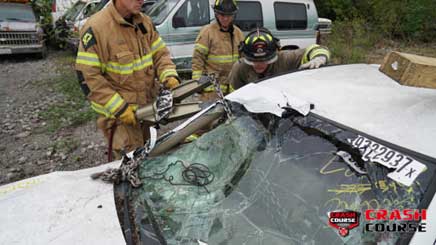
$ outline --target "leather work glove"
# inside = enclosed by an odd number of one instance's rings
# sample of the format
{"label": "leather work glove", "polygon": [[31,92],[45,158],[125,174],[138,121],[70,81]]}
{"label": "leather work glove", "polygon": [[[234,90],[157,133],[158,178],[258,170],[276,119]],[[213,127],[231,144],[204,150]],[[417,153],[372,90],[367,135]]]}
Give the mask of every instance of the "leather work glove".
{"label": "leather work glove", "polygon": [[132,106],[129,105],[125,111],[119,116],[119,120],[120,119],[122,123],[126,124],[130,124],[134,126],[136,125],[136,120],[134,111]]}
{"label": "leather work glove", "polygon": [[179,84],[179,80],[177,78],[173,77],[171,77],[167,78],[164,82],[164,87],[168,89],[172,89],[178,86]]}
{"label": "leather work glove", "polygon": [[300,70],[303,69],[310,69],[319,68],[321,66],[326,64],[327,60],[325,56],[318,56],[306,63],[301,65],[299,68]]}

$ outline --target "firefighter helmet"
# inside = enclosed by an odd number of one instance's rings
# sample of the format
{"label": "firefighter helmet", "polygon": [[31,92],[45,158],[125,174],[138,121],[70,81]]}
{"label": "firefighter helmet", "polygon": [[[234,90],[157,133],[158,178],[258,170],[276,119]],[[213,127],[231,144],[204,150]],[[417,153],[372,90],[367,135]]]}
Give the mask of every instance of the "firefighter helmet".
{"label": "firefighter helmet", "polygon": [[275,38],[270,31],[264,28],[255,28],[257,29],[248,33],[244,41],[241,42],[239,49],[242,53],[244,62],[248,64],[252,65],[253,62],[266,62],[269,64],[275,62],[277,59],[277,52],[280,47],[279,43],[279,39]]}
{"label": "firefighter helmet", "polygon": [[216,0],[214,5],[213,8],[215,12],[216,13],[224,15],[235,15],[238,10],[236,0]]}

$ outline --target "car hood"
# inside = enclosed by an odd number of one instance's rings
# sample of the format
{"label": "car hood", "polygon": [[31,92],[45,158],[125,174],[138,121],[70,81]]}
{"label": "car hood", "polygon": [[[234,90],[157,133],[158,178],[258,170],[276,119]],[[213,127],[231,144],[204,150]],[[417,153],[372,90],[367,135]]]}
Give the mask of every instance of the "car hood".
{"label": "car hood", "polygon": [[0,31],[36,31],[37,29],[37,23],[33,22],[28,22],[10,21],[3,21],[5,22],[0,22]]}

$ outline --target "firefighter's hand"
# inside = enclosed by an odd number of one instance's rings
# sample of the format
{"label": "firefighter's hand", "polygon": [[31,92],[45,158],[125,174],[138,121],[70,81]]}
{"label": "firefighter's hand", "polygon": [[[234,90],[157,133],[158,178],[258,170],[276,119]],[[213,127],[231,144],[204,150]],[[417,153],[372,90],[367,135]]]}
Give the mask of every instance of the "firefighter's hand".
{"label": "firefighter's hand", "polygon": [[319,68],[321,66],[326,64],[327,60],[325,56],[318,56],[306,63],[301,65],[299,68],[300,70],[303,69],[310,69]]}
{"label": "firefighter's hand", "polygon": [[132,106],[129,105],[125,111],[119,116],[119,120],[120,119],[122,123],[131,125],[135,126],[136,124],[136,120],[134,111],[132,107]]}
{"label": "firefighter's hand", "polygon": [[170,89],[172,89],[178,86],[179,84],[179,80],[177,78],[173,77],[171,77],[167,78],[164,82],[164,84],[165,88]]}

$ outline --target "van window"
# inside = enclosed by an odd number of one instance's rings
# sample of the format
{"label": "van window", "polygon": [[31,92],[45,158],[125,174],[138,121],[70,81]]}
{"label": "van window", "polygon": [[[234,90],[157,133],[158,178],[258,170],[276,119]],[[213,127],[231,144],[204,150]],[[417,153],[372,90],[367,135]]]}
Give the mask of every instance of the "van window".
{"label": "van window", "polygon": [[296,3],[292,3],[276,2],[274,6],[276,25],[277,30],[290,30],[307,29],[307,13],[305,4]]}
{"label": "van window", "polygon": [[208,24],[210,19],[209,10],[209,0],[187,0],[180,8],[176,13],[173,18],[173,27],[189,27],[202,26]]}
{"label": "van window", "polygon": [[242,31],[249,31],[257,27],[263,27],[263,23],[262,8],[260,2],[255,1],[251,2],[247,2],[243,1],[245,2],[238,2],[238,7],[239,9],[234,22]]}
{"label": "van window", "polygon": [[147,13],[147,14],[152,20],[155,25],[160,25],[166,18],[171,11],[180,0],[159,0],[154,3],[150,9]]}

